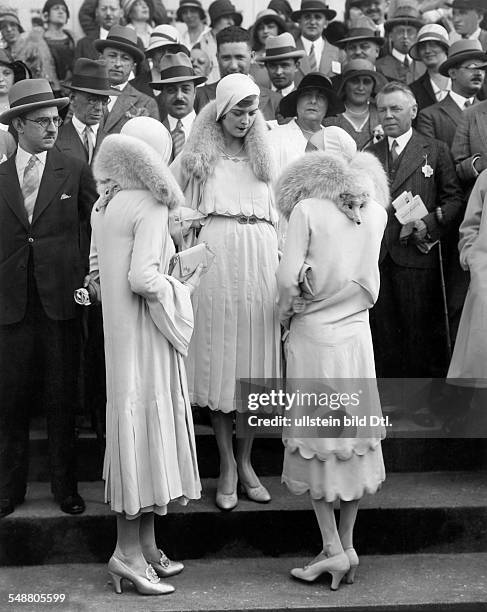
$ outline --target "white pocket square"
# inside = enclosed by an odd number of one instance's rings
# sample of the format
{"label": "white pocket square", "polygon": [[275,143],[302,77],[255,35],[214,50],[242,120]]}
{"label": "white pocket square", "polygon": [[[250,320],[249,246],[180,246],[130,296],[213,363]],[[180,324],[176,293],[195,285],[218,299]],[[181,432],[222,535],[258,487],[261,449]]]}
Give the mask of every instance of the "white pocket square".
{"label": "white pocket square", "polygon": [[63,193],[60,198],[62,200],[71,198],[71,195],[69,195],[65,193]]}

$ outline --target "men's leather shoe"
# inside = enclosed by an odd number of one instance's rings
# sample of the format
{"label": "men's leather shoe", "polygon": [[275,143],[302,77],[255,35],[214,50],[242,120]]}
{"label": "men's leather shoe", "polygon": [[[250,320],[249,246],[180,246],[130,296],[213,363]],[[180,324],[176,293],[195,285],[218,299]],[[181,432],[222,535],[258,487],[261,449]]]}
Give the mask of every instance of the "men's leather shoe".
{"label": "men's leather shoe", "polygon": [[10,499],[3,499],[1,500],[0,501],[0,518],[1,518],[5,517],[14,512],[15,507],[13,503]]}
{"label": "men's leather shoe", "polygon": [[79,494],[74,494],[76,495],[71,495],[63,499],[60,503],[60,508],[63,512],[74,515],[83,513],[85,510],[85,503]]}

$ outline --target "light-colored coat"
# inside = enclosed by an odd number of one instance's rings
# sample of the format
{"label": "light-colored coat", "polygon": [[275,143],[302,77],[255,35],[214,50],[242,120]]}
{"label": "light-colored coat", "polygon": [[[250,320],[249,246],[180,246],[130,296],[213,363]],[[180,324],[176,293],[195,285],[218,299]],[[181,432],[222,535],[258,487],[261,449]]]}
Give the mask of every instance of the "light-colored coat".
{"label": "light-colored coat", "polygon": [[100,198],[92,213],[92,247],[90,257],[90,274],[100,283],[104,325],[107,381],[107,436],[103,476],[106,482],[105,496],[114,511],[135,517],[145,508],[163,515],[169,502],[175,500],[185,503],[200,496],[194,436],[183,357],[187,351],[193,328],[193,316],[189,289],[168,274],[168,264],[175,250],[168,231],[168,210],[182,204],[182,195],[172,175],[154,150],[137,139],[124,135],[112,135],[104,139],[93,168],[103,194],[105,180],[113,181],[122,188],[111,200]]}

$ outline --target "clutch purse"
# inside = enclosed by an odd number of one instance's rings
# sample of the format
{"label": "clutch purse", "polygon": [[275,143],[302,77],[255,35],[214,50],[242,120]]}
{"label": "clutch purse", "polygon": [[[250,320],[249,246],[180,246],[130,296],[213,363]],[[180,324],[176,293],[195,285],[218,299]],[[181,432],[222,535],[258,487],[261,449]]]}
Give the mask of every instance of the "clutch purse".
{"label": "clutch purse", "polygon": [[180,252],[176,254],[171,258],[169,266],[169,274],[181,281],[187,280],[195,271],[199,264],[203,264],[204,271],[206,272],[213,262],[215,255],[205,241],[195,246]]}
{"label": "clutch purse", "polygon": [[311,280],[312,274],[312,268],[308,264],[304,264],[299,273],[298,281],[302,296],[306,296],[310,298],[314,297],[314,292]]}

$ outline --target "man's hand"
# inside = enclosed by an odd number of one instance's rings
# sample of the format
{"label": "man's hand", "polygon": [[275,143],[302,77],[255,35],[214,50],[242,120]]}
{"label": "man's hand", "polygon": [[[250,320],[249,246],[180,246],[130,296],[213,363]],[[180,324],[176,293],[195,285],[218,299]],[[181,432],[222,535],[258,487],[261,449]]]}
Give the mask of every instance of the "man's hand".
{"label": "man's hand", "polygon": [[487,157],[482,155],[481,154],[473,163],[473,165],[475,169],[479,174],[484,170],[487,168]]}
{"label": "man's hand", "polygon": [[83,287],[87,289],[90,299],[91,304],[95,304],[99,301],[98,296],[97,285],[90,275],[85,275],[83,283]]}

